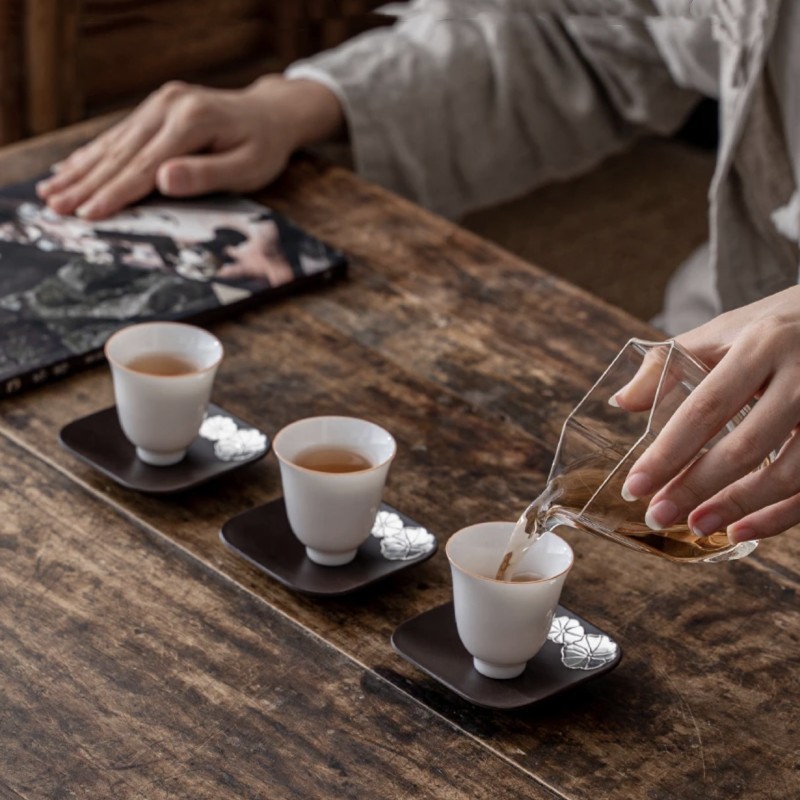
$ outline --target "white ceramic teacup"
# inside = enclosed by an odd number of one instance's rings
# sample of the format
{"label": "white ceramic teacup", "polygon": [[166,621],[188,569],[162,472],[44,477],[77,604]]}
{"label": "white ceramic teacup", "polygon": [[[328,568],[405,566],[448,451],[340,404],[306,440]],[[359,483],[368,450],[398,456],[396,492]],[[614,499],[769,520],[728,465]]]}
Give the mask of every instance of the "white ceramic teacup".
{"label": "white ceramic teacup", "polygon": [[[147,322],[126,327],[111,336],[105,346],[105,354],[111,368],[117,411],[122,429],[128,439],[135,445],[137,456],[146,463],[156,466],[168,466],[179,462],[184,456],[187,448],[196,437],[206,412],[215,375],[223,355],[222,345],[216,337],[204,329],[189,324],[170,322]],[[178,374],[163,374],[131,368],[131,364],[161,356],[180,359],[191,364],[192,369]]]}
{"label": "white ceramic teacup", "polygon": [[[273,439],[273,449],[279,461],[287,515],[293,532],[305,547],[308,558],[319,565],[340,566],[352,561],[359,547],[369,535],[376,517],[389,468],[396,452],[396,441],[385,429],[366,420],[339,416],[323,416],[303,419],[287,425]],[[299,465],[310,452],[344,450],[362,457],[370,464],[365,468],[349,472],[331,472]]]}
{"label": "white ceramic teacup", "polygon": [[566,577],[573,563],[573,551],[564,540],[550,532],[544,534],[527,552],[519,563],[515,574],[522,577],[533,574],[539,578],[516,582],[499,581],[494,579],[515,524],[510,522],[486,522],[465,528],[452,535],[445,548],[451,567],[456,621],[459,636],[465,648],[472,656],[476,671],[490,678],[505,679],[517,677],[545,643]]}

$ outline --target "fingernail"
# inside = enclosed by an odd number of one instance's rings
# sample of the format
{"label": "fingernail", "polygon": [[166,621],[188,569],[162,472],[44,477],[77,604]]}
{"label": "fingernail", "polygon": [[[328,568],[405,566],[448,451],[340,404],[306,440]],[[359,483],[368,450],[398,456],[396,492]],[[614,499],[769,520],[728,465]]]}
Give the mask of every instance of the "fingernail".
{"label": "fingernail", "polygon": [[615,394],[614,396],[610,397],[607,404],[615,408],[619,408],[621,406],[620,405]]}
{"label": "fingernail", "polygon": [[650,493],[652,489],[653,482],[649,475],[645,473],[636,473],[628,476],[622,488],[621,493],[623,499],[629,502],[636,500]]}
{"label": "fingernail", "polygon": [[743,542],[750,541],[758,538],[757,532],[747,527],[737,528],[728,527],[727,532],[728,538],[731,543],[736,544]]}
{"label": "fingernail", "polygon": [[51,172],[55,173],[59,171],[62,167],[64,162],[63,161],[59,161],[52,164],[50,168]]}
{"label": "fingernail", "polygon": [[159,175],[157,182],[157,188],[164,194],[173,194],[180,190],[181,175],[177,169],[162,171]]}
{"label": "fingernail", "polygon": [[90,200],[78,207],[74,213],[78,217],[83,218],[96,217],[102,215],[103,211],[103,203],[96,200]]}
{"label": "fingernail", "polygon": [[709,513],[702,516],[691,525],[692,532],[696,535],[701,536],[708,536],[720,530],[723,526],[723,521],[720,515],[715,513]]}
{"label": "fingernail", "polygon": [[653,530],[660,530],[674,523],[678,517],[678,508],[672,501],[666,500],[658,501],[654,506],[648,508],[645,518],[646,525]]}
{"label": "fingernail", "polygon": [[37,182],[35,186],[36,191],[39,196],[46,192],[46,191],[50,185],[50,180],[47,179]]}

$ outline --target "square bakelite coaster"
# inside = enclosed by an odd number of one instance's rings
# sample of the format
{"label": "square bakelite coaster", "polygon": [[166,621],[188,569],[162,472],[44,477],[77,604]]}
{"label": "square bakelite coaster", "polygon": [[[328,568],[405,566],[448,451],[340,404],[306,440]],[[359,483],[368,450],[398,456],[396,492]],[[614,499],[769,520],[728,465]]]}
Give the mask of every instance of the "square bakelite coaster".
{"label": "square bakelite coaster", "polygon": [[64,448],[117,483],[127,488],[147,493],[167,494],[192,488],[263,458],[270,448],[270,441],[265,434],[217,406],[210,404],[199,434],[181,461],[171,466],[152,466],[141,461],[136,455],[135,448],[122,431],[115,405],[68,424],[60,431],[59,438]]}
{"label": "square bakelite coaster", "polygon": [[438,550],[435,536],[407,516],[385,504],[381,505],[371,534],[359,549],[353,561],[346,565],[331,567],[318,565],[307,558],[304,547],[294,535],[289,524],[283,499],[279,499],[241,514],[224,523],[220,533],[222,541],[234,552],[271,577],[293,590],[314,596],[332,596],[348,594],[429,559]]}
{"label": "square bakelite coaster", "polygon": [[430,610],[401,624],[393,633],[391,643],[398,654],[463,698],[476,705],[494,709],[507,710],[525,707],[551,696],[579,685],[612,670],[621,660],[622,652],[618,644],[601,630],[562,606],[557,608],[547,641],[519,677],[507,680],[497,680],[485,677],[474,669],[472,657],[461,643],[457,630],[453,602]]}

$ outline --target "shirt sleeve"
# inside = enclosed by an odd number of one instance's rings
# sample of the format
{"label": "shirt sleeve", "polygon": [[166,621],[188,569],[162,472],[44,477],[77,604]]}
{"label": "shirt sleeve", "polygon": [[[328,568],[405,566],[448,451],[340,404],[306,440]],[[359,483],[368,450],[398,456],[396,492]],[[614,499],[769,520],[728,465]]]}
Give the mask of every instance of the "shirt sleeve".
{"label": "shirt sleeve", "polygon": [[[366,33],[339,47],[290,66],[286,77],[314,79],[328,86],[340,98],[347,120],[356,169],[360,174],[449,217],[518,196],[546,182],[564,179],[586,170],[643,134],[673,132],[683,121],[700,95],[677,85],[665,63],[646,22],[653,7],[649,0],[602,0],[593,4],[577,0],[418,0],[407,5],[395,25]],[[585,11],[592,5],[603,13]]]}

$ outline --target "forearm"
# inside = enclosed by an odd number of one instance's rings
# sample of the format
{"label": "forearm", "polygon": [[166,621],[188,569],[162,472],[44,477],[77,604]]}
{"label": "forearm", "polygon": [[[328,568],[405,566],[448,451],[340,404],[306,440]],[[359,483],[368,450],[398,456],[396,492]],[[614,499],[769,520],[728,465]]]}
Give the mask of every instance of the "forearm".
{"label": "forearm", "polygon": [[338,99],[334,93],[321,83],[308,80],[289,80],[279,75],[267,75],[257,80],[246,90],[262,108],[264,115],[282,129],[292,150],[339,137],[345,129],[345,117]]}
{"label": "forearm", "polygon": [[[586,170],[645,130],[663,131],[678,124],[694,100],[673,85],[640,19],[542,14],[537,0],[469,2],[441,0],[415,4],[409,16],[390,29],[380,29],[290,68],[289,75],[302,76],[324,73],[340,98],[346,116],[357,169],[361,174],[448,216],[527,192],[544,182],[564,178]],[[584,39],[576,42],[577,28]]]}

